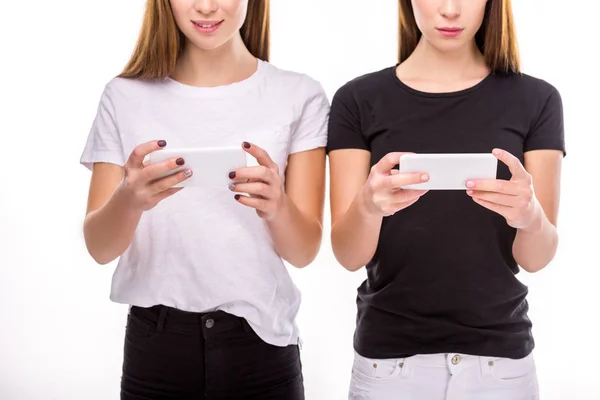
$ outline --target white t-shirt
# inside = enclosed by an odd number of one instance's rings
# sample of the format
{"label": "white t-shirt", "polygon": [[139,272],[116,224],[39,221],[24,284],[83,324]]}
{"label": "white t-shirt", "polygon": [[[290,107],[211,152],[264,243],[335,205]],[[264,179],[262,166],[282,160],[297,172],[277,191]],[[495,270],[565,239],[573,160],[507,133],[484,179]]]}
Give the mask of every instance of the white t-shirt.
{"label": "white t-shirt", "polygon": [[[295,321],[301,297],[285,265],[273,247],[267,226],[254,210],[238,203],[229,188],[196,188],[188,187],[143,214],[130,246],[120,258],[113,276],[110,299],[114,302],[145,307],[160,304],[187,311],[204,312],[218,309],[245,318],[260,337],[270,344],[282,346],[299,342]],[[240,145],[244,141],[250,141],[266,149],[279,167],[283,176],[289,154],[326,146],[329,102],[320,84],[306,75],[279,69],[259,59],[257,71],[246,80],[229,85],[211,88],[187,86],[169,78],[156,81],[146,81],[115,78],[106,85],[80,162],[90,169],[96,161],[123,165],[136,145],[152,140],[166,140],[169,148]]]}

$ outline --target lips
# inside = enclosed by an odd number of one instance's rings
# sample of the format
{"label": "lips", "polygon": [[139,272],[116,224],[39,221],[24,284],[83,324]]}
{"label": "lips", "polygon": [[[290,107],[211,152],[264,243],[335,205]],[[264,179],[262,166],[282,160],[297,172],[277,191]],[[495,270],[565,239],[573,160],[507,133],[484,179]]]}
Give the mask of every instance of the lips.
{"label": "lips", "polygon": [[463,30],[462,28],[454,27],[444,27],[440,28],[437,28],[438,30],[446,32],[459,32]]}
{"label": "lips", "polygon": [[221,24],[224,21],[192,21],[195,25],[203,29],[209,29],[214,28]]}

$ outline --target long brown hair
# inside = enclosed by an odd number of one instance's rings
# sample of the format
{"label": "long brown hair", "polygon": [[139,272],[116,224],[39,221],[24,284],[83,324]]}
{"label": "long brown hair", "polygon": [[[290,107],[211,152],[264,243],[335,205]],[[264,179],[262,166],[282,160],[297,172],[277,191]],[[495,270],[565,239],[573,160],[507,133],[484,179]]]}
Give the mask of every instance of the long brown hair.
{"label": "long brown hair", "polygon": [[[485,62],[494,72],[503,74],[520,72],[519,54],[511,3],[511,0],[488,0],[486,6],[483,22],[475,37],[476,44],[484,56]],[[398,58],[400,63],[406,60],[415,49],[421,37],[421,33],[416,23],[412,7],[411,0],[399,0],[399,15]]]}
{"label": "long brown hair", "polygon": [[[182,52],[185,41],[184,35],[177,26],[169,0],[147,0],[145,12],[141,29],[135,49],[125,68],[118,77],[150,79],[168,77],[173,71]],[[243,41],[250,52],[256,57],[269,62],[270,48],[270,0],[249,0],[246,19],[240,31]]]}

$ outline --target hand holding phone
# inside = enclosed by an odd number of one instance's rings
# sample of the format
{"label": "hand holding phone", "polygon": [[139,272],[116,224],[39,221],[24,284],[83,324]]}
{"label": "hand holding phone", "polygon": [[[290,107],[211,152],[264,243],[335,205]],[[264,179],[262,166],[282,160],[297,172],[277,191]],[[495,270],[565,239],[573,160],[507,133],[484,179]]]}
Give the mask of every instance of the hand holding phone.
{"label": "hand holding phone", "polygon": [[180,157],[172,157],[154,165],[150,165],[144,162],[144,158],[153,152],[158,151],[166,146],[166,142],[162,140],[149,142],[139,145],[133,150],[124,167],[125,175],[120,188],[131,201],[134,207],[146,211],[155,207],[158,203],[166,198],[171,196],[179,191],[175,186],[188,179],[192,176],[192,172],[185,167],[185,160]]}
{"label": "hand holding phone", "polygon": [[518,229],[527,230],[532,227],[541,226],[544,212],[534,193],[533,180],[531,176],[517,157],[501,149],[493,149],[494,156],[508,166],[512,176],[510,181],[494,179],[471,179],[466,182],[467,194],[478,204],[504,217],[509,226]]}
{"label": "hand holding phone", "polygon": [[230,185],[230,190],[236,192],[247,193],[248,196],[237,194],[233,197],[241,204],[254,209],[259,217],[266,220],[271,220],[276,217],[285,201],[283,182],[280,175],[278,166],[264,149],[254,144],[245,141],[242,146],[245,151],[257,160],[258,166],[245,167],[234,170],[229,177],[239,181]]}
{"label": "hand holding phone", "polygon": [[363,204],[368,213],[385,217],[392,215],[401,210],[410,206],[420,199],[428,190],[404,190],[403,187],[409,185],[413,185],[429,181],[429,176],[421,172],[410,172],[406,173],[393,169],[397,164],[400,157],[406,154],[397,152],[388,154],[372,167],[367,181],[360,194],[361,204]]}

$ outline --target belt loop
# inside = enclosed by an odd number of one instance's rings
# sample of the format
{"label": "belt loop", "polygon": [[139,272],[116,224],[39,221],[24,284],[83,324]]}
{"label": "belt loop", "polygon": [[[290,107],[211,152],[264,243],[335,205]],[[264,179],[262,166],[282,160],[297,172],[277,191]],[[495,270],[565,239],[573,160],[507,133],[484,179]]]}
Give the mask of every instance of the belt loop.
{"label": "belt loop", "polygon": [[157,332],[162,332],[164,328],[164,325],[168,309],[166,306],[160,306],[160,311],[157,323]]}

